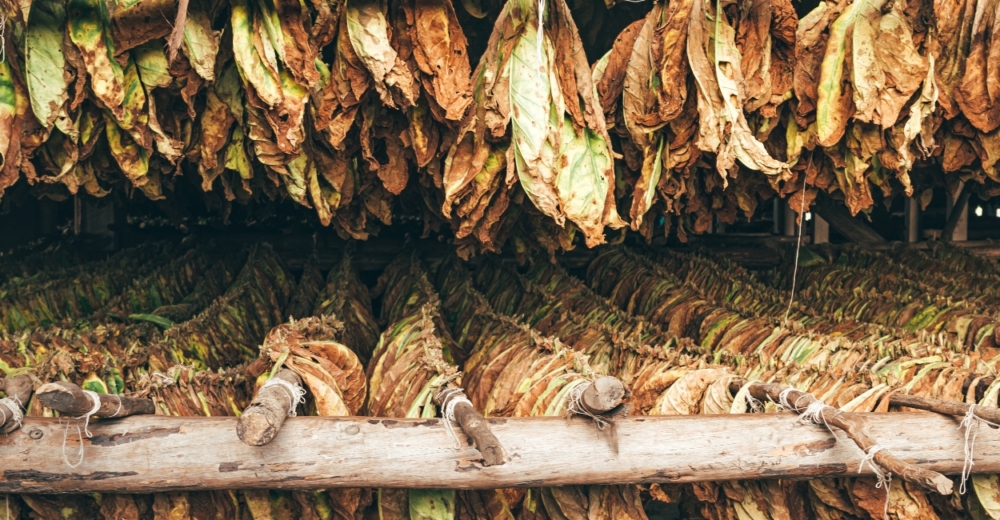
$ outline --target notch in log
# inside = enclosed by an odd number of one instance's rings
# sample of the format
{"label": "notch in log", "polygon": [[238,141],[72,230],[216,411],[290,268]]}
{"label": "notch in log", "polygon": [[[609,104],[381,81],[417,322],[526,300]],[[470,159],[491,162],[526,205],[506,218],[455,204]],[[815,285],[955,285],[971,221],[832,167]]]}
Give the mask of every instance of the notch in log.
{"label": "notch in log", "polygon": [[[260,390],[238,420],[236,429],[238,437],[249,446],[262,446],[272,441],[278,433],[286,418],[297,403],[298,395],[292,395],[291,391],[282,384],[265,385]],[[299,388],[303,388],[303,381],[296,373],[289,369],[282,369],[270,379],[282,381]]]}
{"label": "notch in log", "polygon": [[[927,470],[905,462],[885,450],[878,450],[872,457],[873,463],[885,471],[901,477],[906,481],[942,495],[951,495],[953,487],[953,481],[938,472]],[[868,454],[879,444],[868,434],[868,425],[861,416],[845,412],[825,404],[818,412],[817,418],[823,425],[834,426],[844,431],[847,437],[853,440],[864,453]],[[793,412],[801,414],[820,401],[810,394],[793,388],[771,383],[752,382],[748,389],[750,395],[758,400],[781,404],[782,394],[786,394],[784,401]],[[749,382],[737,378],[730,384],[730,391],[737,390]]]}
{"label": "notch in log", "polygon": [[[90,394],[85,393],[81,386],[68,382],[59,381],[42,385],[37,392],[38,399],[45,406],[66,416],[81,417],[90,413],[94,409],[95,404]],[[152,399],[129,397],[112,394],[97,394],[100,406],[92,417],[105,418],[119,418],[134,415],[155,414],[155,407]]]}
{"label": "notch in log", "polygon": [[[23,412],[31,396],[33,388],[33,384],[29,375],[21,375],[11,378],[0,378],[0,390],[19,407],[21,412]],[[0,434],[8,434],[20,427],[20,423],[15,420],[13,410],[9,410],[5,408],[0,410],[3,420],[0,420]]]}
{"label": "notch in log", "polygon": [[[509,460],[505,451],[483,416],[472,407],[464,393],[457,387],[450,388],[443,388],[435,394],[433,401],[443,413],[448,402],[456,399],[461,400],[454,405],[454,416],[462,431],[471,439],[471,444],[481,453],[483,466],[501,466]],[[444,422],[450,419],[443,417]]]}

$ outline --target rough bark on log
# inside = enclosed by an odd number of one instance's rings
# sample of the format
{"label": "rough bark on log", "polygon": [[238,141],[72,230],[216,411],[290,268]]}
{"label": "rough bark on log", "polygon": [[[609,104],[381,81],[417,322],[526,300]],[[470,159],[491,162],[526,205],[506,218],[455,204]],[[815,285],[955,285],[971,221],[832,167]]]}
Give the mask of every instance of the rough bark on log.
{"label": "rough bark on log", "polygon": [[[827,405],[820,410],[818,418],[826,425],[839,428],[866,454],[877,446],[883,449],[874,453],[873,459],[875,464],[894,475],[898,475],[906,481],[943,495],[951,495],[953,486],[953,482],[942,474],[910,464],[896,456],[869,433],[869,426],[860,414],[847,413]],[[750,385],[748,390],[751,396],[761,401],[780,403],[782,393],[788,391],[784,401],[794,412],[801,414],[818,401],[811,394],[778,384],[756,382]],[[730,386],[743,386],[748,382],[738,379]]]}
{"label": "rough bark on log", "polygon": [[890,405],[908,407],[953,416],[964,417],[972,407],[975,416],[988,422],[995,428],[1000,424],[1000,408],[981,406],[974,406],[969,404],[926,397],[915,396],[903,394],[892,394],[889,401]]}
{"label": "rough bark on log", "polygon": [[[462,431],[471,439],[472,445],[482,454],[482,465],[486,467],[502,465],[509,459],[500,442],[494,434],[485,418],[468,403],[463,401],[455,404],[454,409],[455,422],[459,424]],[[467,398],[463,392],[454,392],[458,389],[444,389],[435,394],[434,402],[442,411],[449,400]]]}
{"label": "rough bark on log", "polygon": [[[31,396],[33,388],[33,383],[28,375],[22,375],[11,378],[0,378],[0,390],[9,398],[19,404],[22,413]],[[4,409],[0,411],[3,415],[0,421],[0,433],[5,435],[10,433],[19,427],[18,423],[14,418],[12,411]]]}
{"label": "rough bark on log", "polygon": [[[596,435],[591,421],[581,418],[544,417],[487,419],[492,431],[502,440],[511,460],[502,466],[482,467],[479,452],[469,447],[456,452],[439,419],[382,419],[370,417],[294,417],[286,420],[281,435],[264,447],[250,447],[233,435],[236,417],[202,417],[136,416],[114,421],[99,421],[89,427],[93,438],[83,438],[84,458],[80,466],[72,470],[59,458],[67,425],[56,419],[26,417],[23,428],[0,440],[0,493],[108,492],[137,493],[199,489],[318,489],[342,487],[481,489],[644,482],[677,483],[772,478],[857,477],[862,456],[856,446],[838,441],[826,428],[804,428],[795,424],[791,413],[704,416],[635,416],[618,419],[619,453]],[[964,463],[964,433],[953,418],[925,412],[854,414],[869,425],[872,436],[899,458],[928,470],[959,475]],[[976,441],[975,474],[1000,473],[1000,430],[982,429]],[[81,440],[70,434],[65,449],[75,453]],[[866,464],[861,475],[872,475],[872,468]]]}
{"label": "rough bark on log", "polygon": [[[37,397],[43,405],[64,415],[74,417],[79,417],[87,414],[94,408],[94,403],[90,395],[86,394],[80,386],[67,382],[60,381],[43,385],[37,390]],[[155,414],[155,407],[152,399],[129,397],[111,394],[98,394],[100,402],[100,408],[94,413],[92,417],[105,418],[120,418],[134,415]]]}
{"label": "rough bark on log", "polygon": [[[261,389],[239,419],[236,428],[238,437],[250,446],[262,446],[272,441],[279,431],[297,397],[293,395],[283,386],[273,385]],[[272,377],[284,381],[301,388],[303,384],[301,378],[290,369],[282,369]]]}

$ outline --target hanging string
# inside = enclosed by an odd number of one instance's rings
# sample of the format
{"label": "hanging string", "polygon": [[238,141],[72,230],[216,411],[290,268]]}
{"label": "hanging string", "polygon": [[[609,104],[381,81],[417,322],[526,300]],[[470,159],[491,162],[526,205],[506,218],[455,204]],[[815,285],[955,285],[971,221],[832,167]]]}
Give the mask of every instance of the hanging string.
{"label": "hanging string", "polygon": [[974,414],[975,404],[971,404],[959,426],[960,429],[965,427],[964,460],[960,488],[960,494],[965,494],[967,490],[967,482],[973,465],[974,447],[980,423],[985,423],[992,426],[999,427],[1000,426],[984,419]]}
{"label": "hanging string", "polygon": [[4,14],[0,16],[0,63],[3,63],[6,59],[6,43],[5,32],[7,20],[7,16],[8,15]]}
{"label": "hanging string", "polygon": [[788,306],[784,315],[783,322],[783,326],[787,327],[788,319],[790,313],[793,305],[795,294],[797,279],[797,274],[799,263],[802,240],[802,232],[804,227],[805,195],[806,181],[803,175],[803,184],[800,199],[800,210],[798,214],[799,221],[798,234],[792,280]]}
{"label": "hanging string", "polygon": [[442,416],[444,425],[447,433],[452,442],[454,449],[459,450],[462,448],[461,441],[454,429],[453,422],[457,422],[455,415],[455,407],[460,403],[466,403],[472,406],[472,404],[463,393],[462,389],[458,388],[449,388],[442,391],[444,395],[442,399]]}
{"label": "hanging string", "polygon": [[306,390],[300,386],[276,377],[272,377],[261,387],[261,391],[267,388],[277,386],[281,387],[288,392],[290,399],[289,408],[287,414],[288,417],[295,417],[297,413],[296,409],[299,403],[305,403]]}
{"label": "hanging string", "polygon": [[874,458],[877,453],[885,449],[880,444],[876,444],[870,447],[860,463],[858,473],[862,472],[865,464],[868,464],[873,470],[877,478],[876,489],[884,488],[886,495],[883,518],[888,519],[888,508],[890,496],[890,491],[892,474],[884,471],[874,462]]}
{"label": "hanging string", "polygon": [[82,430],[78,422],[75,426],[77,430],[79,443],[78,455],[78,459],[76,463],[70,462],[66,452],[66,446],[68,438],[69,428],[69,424],[64,430],[64,436],[62,444],[62,455],[64,463],[71,468],[74,469],[81,465],[84,459],[84,441],[83,437],[84,433],[88,439],[93,435],[89,432],[89,419],[100,410],[101,404],[101,400],[100,395],[95,392],[83,389],[83,393],[87,395],[91,400],[93,404],[92,409],[85,414],[76,418],[78,420],[83,420],[84,424]]}
{"label": "hanging string", "polygon": [[537,62],[542,63],[544,32],[544,24],[545,0],[538,0],[538,17],[537,40]]}

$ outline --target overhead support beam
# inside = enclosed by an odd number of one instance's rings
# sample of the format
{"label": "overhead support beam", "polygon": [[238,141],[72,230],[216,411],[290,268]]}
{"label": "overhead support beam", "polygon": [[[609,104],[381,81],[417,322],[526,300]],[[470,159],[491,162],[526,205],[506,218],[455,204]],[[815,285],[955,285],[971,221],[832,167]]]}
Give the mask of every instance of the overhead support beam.
{"label": "overhead support beam", "polygon": [[827,221],[832,228],[849,240],[862,246],[872,248],[883,247],[887,245],[886,240],[870,227],[860,218],[851,215],[844,205],[831,199],[827,196],[821,194],[817,199],[814,207],[817,214]]}
{"label": "overhead support beam", "polygon": [[[272,443],[259,447],[248,446],[235,435],[237,417],[189,418],[158,416],[134,416],[115,421],[90,421],[90,437],[77,434],[76,425],[55,419],[26,418],[23,428],[0,439],[0,493],[122,492],[145,493],[172,490],[236,489],[320,489],[342,487],[494,488],[652,482],[680,483],[766,478],[850,477],[871,472],[859,449],[840,432],[839,442],[826,427],[799,423],[794,413],[622,418],[616,422],[617,453],[608,435],[588,419],[555,417],[488,419],[491,429],[511,457],[508,464],[486,467],[479,462],[480,455],[462,435],[462,447],[457,451],[439,419],[402,419],[310,417],[289,417]],[[958,418],[922,412],[851,415],[869,426],[867,432],[895,457],[928,470],[956,476],[963,469],[965,437]],[[1000,430],[979,428],[973,472],[987,474],[1000,472]],[[74,469],[64,462],[63,449],[75,464],[82,445],[82,461]]]}
{"label": "overhead support beam", "polygon": [[813,214],[813,244],[820,244],[829,243],[829,231],[830,227],[828,222],[823,218],[817,214]]}
{"label": "overhead support beam", "polygon": [[948,197],[947,212],[948,217],[942,233],[941,239],[947,242],[966,241],[968,236],[968,205],[971,194],[971,190],[968,184],[963,182],[962,186],[956,198]]}

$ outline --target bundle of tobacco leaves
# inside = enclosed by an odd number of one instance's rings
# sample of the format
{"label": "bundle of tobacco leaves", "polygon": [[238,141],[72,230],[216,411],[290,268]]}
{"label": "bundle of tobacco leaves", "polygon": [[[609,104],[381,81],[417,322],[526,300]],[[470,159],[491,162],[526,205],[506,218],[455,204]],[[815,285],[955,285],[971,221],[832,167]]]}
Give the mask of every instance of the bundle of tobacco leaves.
{"label": "bundle of tobacco leaves", "polygon": [[800,16],[789,0],[754,0],[725,3],[696,0],[655,1],[640,7],[567,0],[526,1],[356,0],[349,2],[204,2],[178,7],[151,0],[123,4],[99,0],[76,0],[67,4],[9,2],[0,67],[0,194],[23,177],[32,195],[59,198],[82,192],[100,198],[115,190],[169,203],[191,179],[225,210],[231,204],[286,198],[315,211],[317,220],[345,237],[365,239],[399,214],[421,213],[427,231],[449,225],[464,256],[503,248],[555,250],[603,243],[608,231],[628,226],[650,240],[656,232],[682,238],[757,212],[763,201],[782,196],[798,211],[810,207],[821,190],[857,213],[900,196],[916,196],[926,206],[937,187],[956,194],[966,181],[982,199],[1000,194],[1000,77],[996,0],[820,2]]}

